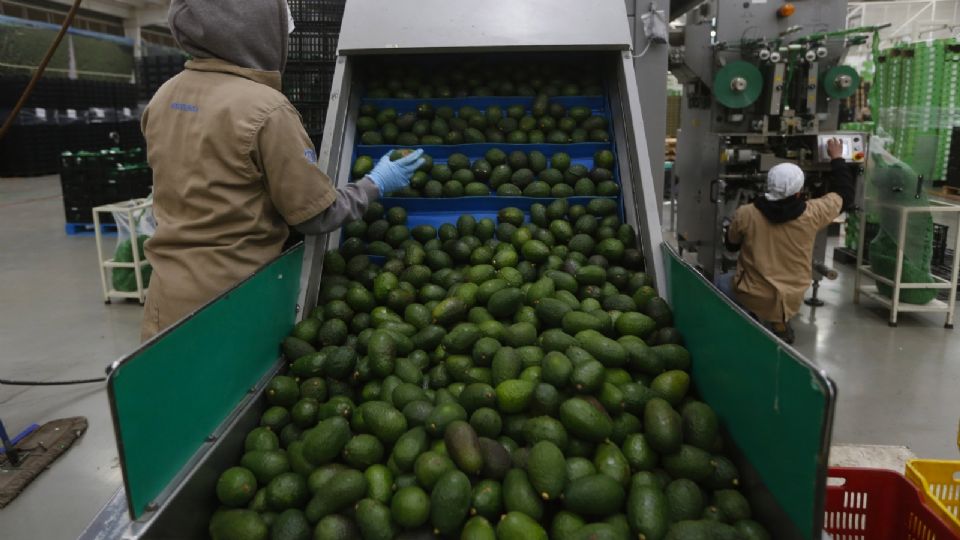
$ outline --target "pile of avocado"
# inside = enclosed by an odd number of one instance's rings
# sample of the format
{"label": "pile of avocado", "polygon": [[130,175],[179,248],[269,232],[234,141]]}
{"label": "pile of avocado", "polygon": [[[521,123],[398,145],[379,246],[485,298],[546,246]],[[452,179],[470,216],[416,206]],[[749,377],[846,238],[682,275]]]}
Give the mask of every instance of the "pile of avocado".
{"label": "pile of avocado", "polygon": [[[431,197],[489,196],[492,192],[499,196],[555,197],[560,198],[575,196],[618,196],[620,191],[613,174],[614,156],[610,150],[598,150],[593,157],[593,170],[572,161],[568,153],[556,152],[549,158],[538,150],[527,152],[516,150],[507,153],[497,147],[486,151],[482,158],[471,161],[467,155],[458,152],[450,155],[444,163],[437,163],[428,155],[424,155],[425,163],[414,175],[409,186],[390,195],[396,197]],[[372,170],[375,162],[371,156],[360,155],[351,167],[354,180],[361,178]],[[401,151],[395,151],[391,158],[398,159]]]}
{"label": "pile of avocado", "polygon": [[[586,207],[559,199],[546,206],[534,203],[529,218],[518,208],[500,209],[496,220],[463,215],[456,224],[408,226],[405,210],[372,205],[361,222],[351,224],[340,249],[326,253],[318,305],[281,344],[289,369],[268,383],[260,426],[249,433],[239,465],[224,470],[215,490],[222,506],[211,518],[209,531],[214,540],[355,539],[372,540],[438,538],[525,540],[547,539],[754,540],[771,538],[751,517],[751,507],[739,489],[738,468],[724,455],[719,420],[710,406],[696,398],[689,375],[692,360],[675,328],[670,307],[653,289],[636,246],[635,231],[617,217],[615,200],[594,198]],[[383,265],[374,264],[366,253],[376,251],[387,257]]]}
{"label": "pile of avocado", "polygon": [[410,99],[457,98],[472,96],[523,96],[532,97],[542,93],[549,97],[562,96],[600,95],[602,91],[599,75],[588,67],[579,66],[574,71],[568,64],[523,61],[486,64],[474,61],[464,61],[458,56],[456,61],[425,67],[416,66],[408,62],[394,61],[371,67],[364,79],[367,97],[377,99],[387,98]]}
{"label": "pile of avocado", "polygon": [[455,109],[445,105],[435,107],[430,102],[417,104],[414,111],[401,113],[392,107],[379,108],[369,103],[361,105],[357,124],[359,144],[408,146],[427,145],[452,145],[480,143],[539,144],[559,144],[609,141],[608,122],[606,116],[596,115],[587,106],[573,106],[568,109],[558,102],[551,102],[546,94],[539,94],[527,105],[518,104],[506,106],[491,105],[482,110],[468,104]]}

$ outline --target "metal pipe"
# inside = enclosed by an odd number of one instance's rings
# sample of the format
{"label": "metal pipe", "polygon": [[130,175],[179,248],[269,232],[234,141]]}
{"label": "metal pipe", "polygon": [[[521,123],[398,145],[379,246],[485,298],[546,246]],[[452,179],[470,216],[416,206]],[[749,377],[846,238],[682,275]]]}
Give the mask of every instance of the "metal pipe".
{"label": "metal pipe", "polygon": [[831,280],[836,280],[839,276],[838,272],[834,269],[821,262],[819,262],[814,264],[814,270],[819,274],[827,279]]}

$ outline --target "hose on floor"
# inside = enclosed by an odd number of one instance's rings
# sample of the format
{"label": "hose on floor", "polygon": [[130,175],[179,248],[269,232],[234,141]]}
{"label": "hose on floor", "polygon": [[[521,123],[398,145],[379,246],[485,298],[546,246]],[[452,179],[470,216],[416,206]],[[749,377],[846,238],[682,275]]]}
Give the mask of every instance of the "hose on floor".
{"label": "hose on floor", "polygon": [[100,377],[100,378],[59,381],[24,381],[0,379],[0,385],[23,386],[54,386],[71,385],[97,383],[106,381],[106,377]]}
{"label": "hose on floor", "polygon": [[72,22],[78,10],[82,0],[74,0],[73,4],[66,16],[57,35],[47,51],[13,109],[0,128],[0,140],[2,140],[32,93],[37,83],[40,79]]}

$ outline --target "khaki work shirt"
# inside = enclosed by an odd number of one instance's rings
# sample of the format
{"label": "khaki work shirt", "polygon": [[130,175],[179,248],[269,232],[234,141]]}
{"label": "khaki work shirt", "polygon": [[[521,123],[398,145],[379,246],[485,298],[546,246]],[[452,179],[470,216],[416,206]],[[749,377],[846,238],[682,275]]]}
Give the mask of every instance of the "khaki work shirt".
{"label": "khaki work shirt", "polygon": [[248,276],[279,254],[289,233],[288,224],[297,225],[319,214],[333,203],[337,194],[329,179],[317,169],[315,149],[301,123],[300,115],[280,91],[281,73],[250,70],[213,58],[187,61],[185,70],[160,87],[143,114],[142,127],[147,144],[147,157],[154,174],[154,211],[158,224],[155,235],[145,244],[146,256],[153,268],[141,334],[144,340],[192,312]]}
{"label": "khaki work shirt", "polygon": [[798,312],[805,292],[812,280],[812,252],[817,233],[839,215],[842,207],[842,198],[834,192],[807,202],[805,211],[795,220],[778,224],[772,223],[752,204],[738,208],[728,231],[729,242],[742,245],[734,281],[736,300],[764,321],[775,322],[786,322]]}

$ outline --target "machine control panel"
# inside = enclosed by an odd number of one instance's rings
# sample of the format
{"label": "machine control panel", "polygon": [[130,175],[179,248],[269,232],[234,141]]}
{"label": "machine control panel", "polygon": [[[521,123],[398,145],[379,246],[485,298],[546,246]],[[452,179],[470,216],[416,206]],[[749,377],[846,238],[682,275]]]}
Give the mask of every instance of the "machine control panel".
{"label": "machine control panel", "polygon": [[867,138],[865,134],[861,133],[833,133],[831,134],[822,134],[818,135],[818,160],[825,163],[830,161],[827,149],[827,142],[831,139],[835,138],[839,139],[843,146],[843,159],[849,163],[861,163],[865,162],[867,149],[866,144]]}

